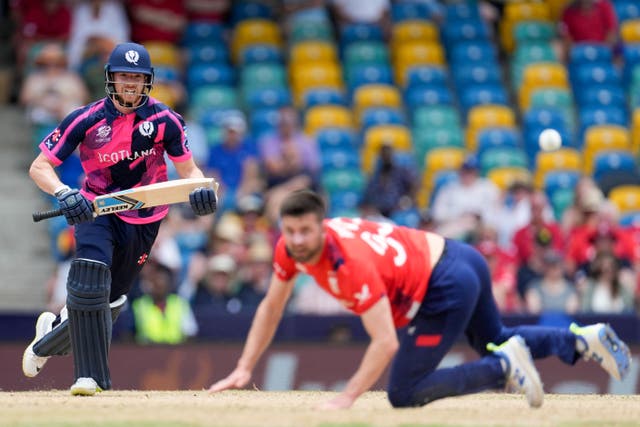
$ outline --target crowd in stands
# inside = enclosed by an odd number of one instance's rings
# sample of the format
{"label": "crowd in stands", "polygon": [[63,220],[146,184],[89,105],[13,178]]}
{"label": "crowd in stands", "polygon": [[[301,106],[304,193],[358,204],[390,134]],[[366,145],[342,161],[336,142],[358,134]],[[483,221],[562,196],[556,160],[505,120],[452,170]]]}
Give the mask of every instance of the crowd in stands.
{"label": "crowd in stands", "polygon": [[[272,252],[277,236],[277,207],[284,194],[296,188],[313,188],[325,194],[332,215],[359,216],[434,231],[475,245],[488,261],[497,303],[503,313],[632,313],[640,308],[640,10],[636,0],[277,0],[164,0],[12,0],[3,4],[3,21],[15,29],[10,42],[16,65],[12,80],[20,88],[15,95],[33,129],[32,150],[58,121],[77,106],[104,96],[103,65],[112,47],[126,39],[141,43],[149,49],[156,72],[153,95],[183,115],[187,123],[190,145],[197,163],[221,183],[220,211],[213,217],[196,217],[186,206],[173,205],[139,283],[131,296],[139,342],[179,342],[197,334],[194,312],[210,309],[234,315],[254,311],[267,287]],[[65,223],[50,221],[51,248],[59,264],[49,286],[53,310],[64,304],[64,268],[73,251],[73,237]],[[344,310],[303,275],[298,282],[290,310],[297,313],[342,314]],[[564,137],[560,150],[541,152],[536,138],[544,128],[555,128]],[[77,187],[83,178],[79,162],[70,161],[59,170],[64,182]],[[0,66],[0,95],[8,89]],[[173,327],[160,327],[172,315]]]}

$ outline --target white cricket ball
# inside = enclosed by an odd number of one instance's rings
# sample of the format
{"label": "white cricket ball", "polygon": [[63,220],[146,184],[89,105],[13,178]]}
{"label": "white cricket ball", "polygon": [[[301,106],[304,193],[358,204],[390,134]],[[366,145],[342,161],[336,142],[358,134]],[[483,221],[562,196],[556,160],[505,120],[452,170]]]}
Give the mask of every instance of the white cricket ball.
{"label": "white cricket ball", "polygon": [[560,148],[562,144],[562,140],[561,136],[558,131],[554,129],[549,128],[545,129],[540,133],[538,142],[540,147],[543,151],[549,151],[556,150]]}

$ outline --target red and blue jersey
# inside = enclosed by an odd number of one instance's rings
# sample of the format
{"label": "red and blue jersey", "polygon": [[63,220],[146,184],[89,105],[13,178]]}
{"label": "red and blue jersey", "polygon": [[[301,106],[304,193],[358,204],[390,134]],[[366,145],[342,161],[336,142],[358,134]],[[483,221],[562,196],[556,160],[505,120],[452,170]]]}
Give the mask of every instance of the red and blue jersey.
{"label": "red and blue jersey", "polygon": [[428,283],[431,275],[430,250],[426,232],[384,223],[378,223],[359,219],[333,218],[323,222],[326,238],[322,255],[316,264],[305,264],[296,262],[288,253],[283,237],[277,242],[273,263],[274,273],[280,280],[289,281],[299,272],[307,273],[314,278],[318,285],[339,301],[349,310],[359,315],[366,311],[382,298],[386,296],[389,300],[395,325],[399,328],[407,325],[417,312],[427,291]]}
{"label": "red and blue jersey", "polygon": [[[128,114],[121,114],[108,97],[78,109],[67,116],[54,131],[41,142],[40,149],[54,165],[58,166],[77,149],[85,175],[82,192],[88,199],[93,200],[95,196],[168,180],[164,152],[172,160],[178,162],[185,161],[191,158],[184,121],[181,116],[162,103],[150,97],[145,105]],[[167,205],[116,213],[120,218],[128,223],[139,224],[155,222],[165,217],[169,209]]]}

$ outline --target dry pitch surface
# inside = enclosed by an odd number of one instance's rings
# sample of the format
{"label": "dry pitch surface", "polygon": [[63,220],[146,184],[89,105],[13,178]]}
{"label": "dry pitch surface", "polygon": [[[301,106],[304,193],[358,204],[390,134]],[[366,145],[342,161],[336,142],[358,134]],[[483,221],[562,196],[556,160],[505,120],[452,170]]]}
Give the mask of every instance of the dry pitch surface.
{"label": "dry pitch surface", "polygon": [[569,427],[640,426],[640,396],[546,395],[543,407],[535,410],[528,408],[523,396],[490,393],[442,400],[421,408],[397,410],[391,408],[382,392],[367,392],[350,410],[322,412],[313,409],[315,404],[333,396],[331,392],[296,392],[231,391],[211,396],[204,391],[109,391],[94,397],[70,397],[67,391],[50,391],[46,392],[0,392],[0,426],[124,426],[229,426],[361,427],[370,426],[565,426]]}

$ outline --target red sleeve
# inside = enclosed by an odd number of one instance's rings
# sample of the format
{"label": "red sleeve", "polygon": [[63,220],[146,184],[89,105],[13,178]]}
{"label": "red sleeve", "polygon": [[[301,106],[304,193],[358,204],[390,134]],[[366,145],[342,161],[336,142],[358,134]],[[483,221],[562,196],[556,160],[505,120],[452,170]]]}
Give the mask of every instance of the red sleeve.
{"label": "red sleeve", "polygon": [[288,256],[284,242],[284,240],[281,236],[278,241],[275,248],[273,260],[273,271],[277,278],[283,281],[288,281],[294,277],[297,273],[293,259]]}
{"label": "red sleeve", "polygon": [[605,27],[608,32],[612,31],[616,31],[617,27],[617,18],[614,9],[612,5],[609,1],[605,0],[600,0],[601,8],[602,18],[605,24]]}

